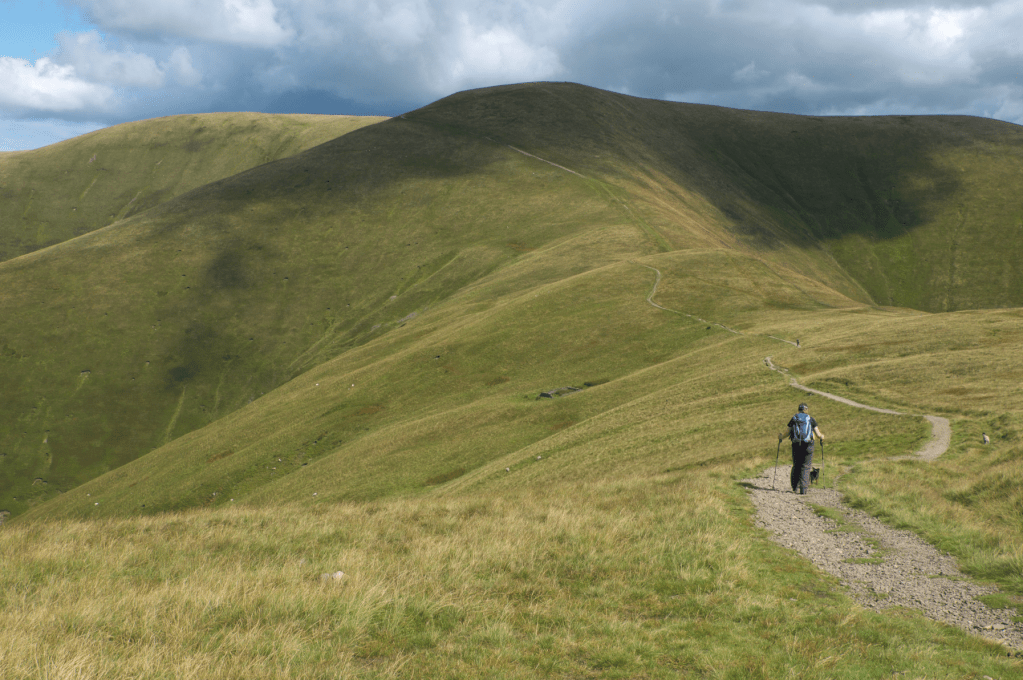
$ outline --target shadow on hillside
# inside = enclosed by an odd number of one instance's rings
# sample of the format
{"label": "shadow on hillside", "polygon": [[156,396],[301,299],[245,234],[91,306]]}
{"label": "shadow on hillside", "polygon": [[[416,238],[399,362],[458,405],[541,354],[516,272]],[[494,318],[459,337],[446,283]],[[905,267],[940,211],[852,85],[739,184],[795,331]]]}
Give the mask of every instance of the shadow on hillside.
{"label": "shadow on hillside", "polygon": [[572,84],[539,83],[462,92],[406,115],[408,119],[517,146],[559,164],[612,182],[616,179],[642,179],[654,171],[672,178],[681,186],[700,192],[729,219],[736,234],[755,245],[771,249],[782,242],[801,243],[837,238],[853,232],[874,241],[896,238],[934,218],[937,207],[961,190],[960,177],[938,159],[951,149],[993,142],[1017,148],[1023,145],[1023,128],[995,120],[962,116],[819,117],[739,110],[713,106],[639,99]]}
{"label": "shadow on hillside", "polygon": [[981,141],[1023,142],[1017,126],[986,119],[950,116],[812,117],[634,98],[573,84],[537,83],[462,92],[401,116],[357,130],[313,149],[202,188],[157,209],[170,213],[201,210],[208,217],[215,202],[220,213],[231,203],[279,202],[282,216],[319,203],[338,206],[365,201],[371,195],[400,183],[422,179],[439,180],[476,174],[507,155],[509,145],[608,183],[642,181],[655,171],[704,196],[727,217],[736,236],[762,249],[834,239],[853,232],[874,241],[895,238],[934,218],[936,207],[961,190],[960,178],[934,160],[950,148],[976,144]]}

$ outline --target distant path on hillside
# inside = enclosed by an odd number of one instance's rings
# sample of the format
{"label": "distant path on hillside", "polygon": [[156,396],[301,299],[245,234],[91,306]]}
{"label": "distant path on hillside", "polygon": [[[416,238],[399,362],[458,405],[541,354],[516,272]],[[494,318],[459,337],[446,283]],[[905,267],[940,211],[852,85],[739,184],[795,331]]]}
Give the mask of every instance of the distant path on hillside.
{"label": "distant path on hillside", "polygon": [[[946,452],[950,445],[951,439],[951,428],[950,421],[944,417],[929,415],[917,416],[922,417],[932,424],[932,435],[927,444],[913,455],[894,457],[893,460],[901,460],[914,459],[932,462]],[[889,409],[885,409],[862,404],[849,399],[801,385],[795,379],[790,377],[789,382],[790,386],[803,391],[830,399],[850,406],[884,414],[895,415],[912,415]],[[769,369],[785,374],[789,371],[773,364],[771,357],[765,357],[764,362]]]}
{"label": "distant path on hillside", "polygon": [[[923,417],[932,424],[932,436],[929,442],[912,456],[903,456],[895,458],[896,460],[913,459],[933,461],[947,451],[951,440],[951,427],[948,419],[940,416],[923,415],[917,417]],[[804,386],[798,383],[796,379],[789,376],[789,383],[791,387],[854,407],[891,415],[909,415],[902,412],[865,405],[846,398]],[[717,326],[733,334],[746,335],[719,323],[708,321],[697,316],[662,306],[653,300],[662,277],[661,273],[657,268],[637,262],[638,264],[655,272],[655,282],[646,299],[649,304],[656,308]],[[788,370],[774,365],[770,357],[765,357],[764,362],[769,369],[787,375]],[[766,337],[798,347],[797,343],[770,335]]]}
{"label": "distant path on hillside", "polygon": [[585,176],[575,171],[560,165],[534,155],[510,145],[504,145],[521,154],[535,159],[585,179],[587,179]]}
{"label": "distant path on hillside", "polygon": [[712,325],[717,326],[731,333],[738,335],[745,335],[744,333],[730,328],[720,323],[708,321],[697,316],[662,306],[652,300],[657,291],[658,286],[661,280],[661,272],[657,269],[651,266],[640,263],[635,263],[654,271],[656,276],[654,285],[646,299],[648,303],[656,308],[694,319],[702,323],[708,323]]}
{"label": "distant path on hillside", "polygon": [[575,171],[561,165],[552,162],[520,149],[511,145],[498,142],[490,137],[483,137],[492,143],[504,146],[523,155],[537,160],[567,172],[584,179],[591,179]]}

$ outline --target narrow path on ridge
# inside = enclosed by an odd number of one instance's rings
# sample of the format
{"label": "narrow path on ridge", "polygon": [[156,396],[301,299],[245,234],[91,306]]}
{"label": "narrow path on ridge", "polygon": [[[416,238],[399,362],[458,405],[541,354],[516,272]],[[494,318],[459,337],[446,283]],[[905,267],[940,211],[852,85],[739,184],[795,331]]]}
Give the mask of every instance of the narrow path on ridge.
{"label": "narrow path on ridge", "polygon": [[[769,467],[757,478],[743,480],[757,513],[755,523],[768,531],[775,542],[799,553],[820,569],[838,578],[862,607],[876,611],[896,606],[917,610],[933,620],[948,624],[1016,650],[1023,650],[1023,624],[1013,623],[1014,609],[992,609],[976,598],[998,592],[997,588],[973,583],[959,571],[955,558],[940,552],[911,532],[893,529],[866,513],[849,507],[840,492],[833,488],[814,488],[805,496],[792,493],[789,489],[790,464]],[[948,419],[936,416],[922,416],[932,423],[932,437],[924,447],[913,456],[902,457],[931,462],[948,450],[952,431]],[[864,405],[846,398],[805,387],[790,376],[789,386],[854,407],[894,415],[908,415],[901,412]],[[696,316],[661,306],[652,300],[662,277],[660,271],[648,265],[640,265],[655,271],[656,281],[646,301],[656,308],[710,323]],[[776,367],[768,356],[763,362],[770,369],[786,375],[787,369]],[[815,508],[829,508],[838,521],[822,516]],[[715,324],[737,335],[743,333]],[[768,336],[783,343],[790,341]],[[781,489],[776,488],[780,476]]]}
{"label": "narrow path on ridge", "polygon": [[[892,460],[916,459],[930,462],[935,460],[948,450],[951,440],[951,425],[948,419],[940,416],[922,415],[932,426],[932,435],[930,441],[921,449],[913,455],[896,457]],[[790,386],[806,392],[827,398],[853,407],[891,415],[912,415],[897,411],[865,405],[846,398],[804,386],[798,383],[795,378],[790,377],[789,382]],[[770,369],[783,374],[789,371],[773,364],[771,357],[766,357],[763,362]]]}

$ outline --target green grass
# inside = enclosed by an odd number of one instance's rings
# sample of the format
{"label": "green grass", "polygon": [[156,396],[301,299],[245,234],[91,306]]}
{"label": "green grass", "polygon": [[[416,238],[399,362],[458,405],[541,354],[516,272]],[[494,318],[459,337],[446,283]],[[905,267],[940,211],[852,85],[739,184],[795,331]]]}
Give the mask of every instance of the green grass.
{"label": "green grass", "polygon": [[[921,677],[1008,677],[1020,671],[1001,649],[907,611],[874,615],[856,606],[835,584],[755,528],[741,481],[775,462],[778,430],[805,400],[827,436],[824,481],[845,491],[856,505],[930,539],[972,573],[1020,594],[1019,478],[1021,298],[1014,233],[1017,127],[970,118],[815,119],[640,100],[571,85],[536,84],[469,92],[319,144],[278,118],[205,132],[203,149],[177,146],[176,168],[192,182],[107,226],[0,264],[0,376],[0,509],[17,515],[0,530],[3,635],[2,677],[739,677],[871,678],[906,671]],[[218,162],[258,127],[278,125],[275,151],[237,175],[225,166],[205,180],[188,163],[207,149]],[[889,459],[919,450],[931,431],[921,414],[944,414],[955,423],[954,449],[934,464]],[[905,414],[897,417],[857,409],[793,390],[789,380]],[[147,164],[161,151],[143,126],[110,133],[110,149],[142,144]],[[34,157],[42,186],[54,183],[57,153]],[[191,118],[161,122],[183,138],[197,133]],[[121,210],[120,180],[94,196]],[[584,390],[538,401],[542,390],[572,385]],[[1011,262],[996,278],[980,266],[984,258]]]}
{"label": "green grass", "polygon": [[[366,122],[332,117],[178,117],[105,130],[19,158],[2,181],[13,200],[3,204],[29,216],[28,194],[58,185],[68,162],[79,162],[104,180],[76,179],[96,202],[88,230],[115,220],[148,175],[132,162],[174,169],[124,221],[0,265],[1,300],[9,322],[0,329],[0,359],[9,394],[0,413],[0,504],[15,514],[208,425],[311,370],[389,334],[424,326],[458,328],[496,304],[508,308],[549,284],[575,285],[573,277],[667,250],[659,299],[665,306],[761,334],[787,333],[816,348],[828,322],[861,334],[863,316],[842,315],[841,309],[868,312],[875,329],[896,318],[906,332],[920,332],[929,316],[869,311],[860,304],[875,294],[849,258],[832,258],[829,250],[851,233],[876,240],[945,229],[936,216],[953,204],[982,215],[976,192],[960,197],[945,190],[913,193],[912,227],[889,235],[863,216],[891,203],[876,189],[893,175],[946,190],[947,156],[959,163],[972,185],[1013,180],[991,156],[1015,157],[1016,128],[978,119],[814,119],[631,99],[578,86],[544,84],[468,92],[313,147],[315,141]],[[603,358],[628,356],[623,372],[656,366],[670,353],[634,354],[626,323],[590,332]],[[867,350],[819,356],[806,352],[789,368],[830,381],[826,366],[873,370]],[[987,294],[991,276],[961,269],[959,298],[994,305],[1017,299],[1012,276],[1000,279],[1005,287]],[[859,381],[886,404],[935,404],[888,393],[889,375],[843,377],[855,397]],[[946,359],[913,346],[899,370],[909,380]],[[981,348],[1014,343],[1016,317],[1006,312]],[[515,340],[525,355],[555,344],[529,337]],[[564,375],[568,382],[610,377],[594,362],[592,373]],[[482,463],[480,457],[428,472],[430,477]],[[1008,353],[1001,353],[1006,385],[1019,373]],[[295,432],[294,451],[327,430]],[[65,210],[68,191],[36,204]],[[984,202],[984,211],[1013,211],[1008,192],[1004,202]],[[956,359],[989,362],[990,352],[967,358],[971,346],[963,343]],[[960,402],[964,386],[950,383],[947,404]],[[577,174],[520,154],[510,147],[536,154]],[[529,319],[542,320],[545,310],[521,308]],[[899,296],[926,309],[951,307]],[[275,157],[280,159],[228,177],[231,172]],[[513,376],[499,366],[485,381]],[[583,314],[612,313],[593,304]],[[514,336],[497,327],[488,338]],[[416,398],[434,399],[428,386]],[[117,163],[96,165],[110,153]]]}
{"label": "green grass", "polygon": [[231,113],[174,116],[118,125],[33,151],[0,155],[0,262],[77,237],[139,213],[189,191],[271,161],[290,156],[385,118],[371,117]]}

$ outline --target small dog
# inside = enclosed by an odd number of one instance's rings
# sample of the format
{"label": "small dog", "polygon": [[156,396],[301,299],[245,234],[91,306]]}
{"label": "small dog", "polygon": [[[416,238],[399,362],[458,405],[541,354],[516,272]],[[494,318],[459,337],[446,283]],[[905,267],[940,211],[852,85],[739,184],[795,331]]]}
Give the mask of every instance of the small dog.
{"label": "small dog", "polygon": [[810,475],[810,483],[812,484],[817,482],[819,478],[820,468],[812,468]]}

